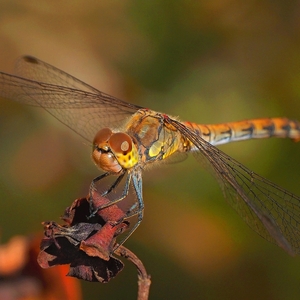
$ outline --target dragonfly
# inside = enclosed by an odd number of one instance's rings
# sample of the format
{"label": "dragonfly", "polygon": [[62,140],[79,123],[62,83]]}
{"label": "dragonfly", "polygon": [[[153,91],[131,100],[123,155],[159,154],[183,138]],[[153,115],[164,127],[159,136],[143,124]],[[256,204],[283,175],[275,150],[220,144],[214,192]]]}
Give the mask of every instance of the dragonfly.
{"label": "dragonfly", "polygon": [[112,184],[101,196],[108,196],[122,181],[123,185],[121,194],[114,198],[107,204],[93,209],[92,214],[110,205],[115,204],[127,197],[131,186],[135,192],[136,200],[126,213],[126,217],[137,216],[137,220],[122,244],[139,225],[143,219],[144,205],[142,190],[142,173],[147,167],[189,153],[210,170],[217,180],[226,199],[248,225],[262,237],[282,248],[291,255],[300,254],[300,198],[252,171],[216,147],[221,144],[250,139],[275,137],[282,138],[289,138],[295,141],[300,140],[300,125],[298,121],[285,118],[265,118],[218,124],[200,124],[189,122],[182,122],[177,118],[126,102],[104,93],[59,69],[31,56],[25,56],[18,59],[14,74],[0,73],[0,97],[43,108],[61,122],[92,144],[92,158],[98,168],[105,172],[92,181],[91,189],[105,177],[115,176]]}

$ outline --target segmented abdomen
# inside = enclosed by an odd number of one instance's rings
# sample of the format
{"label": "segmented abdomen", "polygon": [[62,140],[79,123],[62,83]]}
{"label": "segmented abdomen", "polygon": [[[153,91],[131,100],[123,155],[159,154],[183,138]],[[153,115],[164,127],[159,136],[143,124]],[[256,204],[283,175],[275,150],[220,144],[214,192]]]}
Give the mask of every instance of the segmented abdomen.
{"label": "segmented abdomen", "polygon": [[258,138],[267,138],[271,137],[290,138],[296,141],[300,140],[300,123],[295,120],[290,120],[286,118],[264,118],[260,119],[255,119],[236,122],[217,124],[211,124],[207,125],[188,122],[183,122],[186,126],[193,129],[205,140],[214,145],[218,145],[235,141]]}

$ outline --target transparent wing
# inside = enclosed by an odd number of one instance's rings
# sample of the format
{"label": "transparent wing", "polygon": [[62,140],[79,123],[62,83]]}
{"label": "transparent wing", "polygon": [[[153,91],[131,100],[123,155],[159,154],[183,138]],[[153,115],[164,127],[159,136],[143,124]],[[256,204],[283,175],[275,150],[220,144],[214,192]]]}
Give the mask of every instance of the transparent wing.
{"label": "transparent wing", "polygon": [[30,56],[25,56],[20,58],[17,62],[15,71],[17,75],[12,75],[0,72],[0,97],[20,102],[25,104],[42,107],[59,120],[87,140],[92,141],[96,132],[103,127],[111,127],[116,128],[123,124],[127,118],[141,107],[123,101],[101,92],[68,74],[48,64]]}
{"label": "transparent wing", "polygon": [[251,171],[241,164],[204,140],[199,136],[181,123],[175,120],[168,119],[168,121],[193,143],[199,151],[193,151],[195,158],[209,168],[218,181],[227,200],[250,227],[267,240],[276,244],[292,255],[300,253],[300,197],[289,192]]}

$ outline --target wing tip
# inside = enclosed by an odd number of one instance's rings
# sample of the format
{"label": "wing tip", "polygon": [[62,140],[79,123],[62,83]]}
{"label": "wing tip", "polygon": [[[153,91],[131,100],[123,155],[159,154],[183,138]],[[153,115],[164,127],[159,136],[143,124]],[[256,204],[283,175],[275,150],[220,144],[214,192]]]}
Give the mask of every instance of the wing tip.
{"label": "wing tip", "polygon": [[29,63],[37,64],[39,63],[37,59],[35,57],[28,55],[26,55],[22,57],[23,60]]}

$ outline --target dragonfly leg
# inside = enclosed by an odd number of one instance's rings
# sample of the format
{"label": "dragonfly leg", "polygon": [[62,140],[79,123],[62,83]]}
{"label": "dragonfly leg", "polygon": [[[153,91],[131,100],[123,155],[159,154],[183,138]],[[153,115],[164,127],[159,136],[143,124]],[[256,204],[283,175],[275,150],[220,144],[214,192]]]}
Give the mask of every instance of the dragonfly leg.
{"label": "dragonfly leg", "polygon": [[[110,188],[101,194],[102,197],[106,196],[108,194],[114,189],[115,189],[122,179],[124,177],[125,173],[124,171],[111,186]],[[95,183],[106,177],[112,173],[108,172],[105,172],[107,173],[102,174],[99,176],[93,179],[91,184],[90,187],[90,195],[95,189],[96,191]]]}
{"label": "dragonfly leg", "polygon": [[[89,189],[89,193],[90,197],[89,196],[90,209],[91,213],[93,210],[93,200],[91,195],[92,195],[94,191],[96,191],[95,183],[106,177],[111,174],[108,172],[105,173],[100,175],[93,179]],[[90,216],[91,217],[95,215],[93,212]]]}
{"label": "dragonfly leg", "polygon": [[126,219],[135,215],[138,215],[138,219],[137,221],[123,240],[120,241],[117,246],[113,251],[114,251],[128,239],[131,235],[137,228],[139,226],[143,219],[144,204],[142,194],[142,180],[140,176],[137,176],[133,175],[132,178],[133,185],[135,189],[138,201],[132,205],[130,209],[127,212],[125,217],[120,220],[118,220],[117,224],[121,223],[124,219]]}
{"label": "dragonfly leg", "polygon": [[110,192],[116,188],[123,178],[125,174],[125,172],[121,174],[121,176],[120,174],[116,180],[107,191],[103,192],[101,195],[103,197],[110,193]]}
{"label": "dragonfly leg", "polygon": [[[131,175],[128,175],[122,195],[118,198],[112,200],[105,204],[98,207],[93,207],[93,201],[91,192],[95,189],[95,182],[99,181],[100,180],[110,174],[111,173],[106,173],[102,175],[95,178],[92,182],[90,189],[90,209],[91,213],[89,217],[90,218],[96,215],[96,213],[100,210],[110,206],[122,200],[128,195],[131,178]],[[123,178],[125,174],[125,172],[118,176],[118,177],[109,189],[102,194],[101,195],[102,197],[107,195],[108,194],[117,187],[117,186],[121,181]],[[116,222],[119,223],[121,222]]]}

